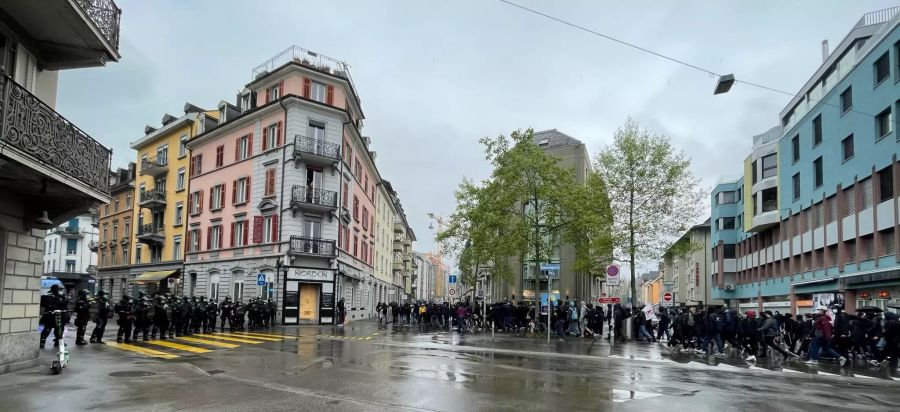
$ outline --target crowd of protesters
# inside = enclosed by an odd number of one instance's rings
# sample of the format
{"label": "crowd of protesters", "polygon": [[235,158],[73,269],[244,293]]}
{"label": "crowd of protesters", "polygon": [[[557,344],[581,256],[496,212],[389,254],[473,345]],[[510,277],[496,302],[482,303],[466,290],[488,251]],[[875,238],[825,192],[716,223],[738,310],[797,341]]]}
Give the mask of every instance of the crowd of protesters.
{"label": "crowd of protesters", "polygon": [[[867,363],[874,366],[888,365],[896,370],[900,348],[900,320],[896,313],[877,310],[859,311],[855,314],[845,313],[839,305],[831,309],[822,308],[813,313],[791,315],[768,311],[758,312],[751,310],[744,313],[721,307],[662,308],[649,312],[619,305],[595,305],[581,301],[555,302],[550,314],[550,332],[563,342],[568,337],[602,339],[605,327],[607,331],[605,339],[620,342],[626,340],[627,331],[631,330],[633,340],[654,343],[664,341],[671,350],[723,357],[730,352],[750,362],[780,355],[782,359],[801,358],[808,363],[815,364],[822,358],[832,359],[842,365]],[[379,303],[375,309],[382,327],[413,328],[424,331],[457,329],[461,334],[484,330],[520,334],[545,334],[548,322],[546,313],[538,313],[533,303],[502,301],[484,306],[480,303],[419,302]]]}

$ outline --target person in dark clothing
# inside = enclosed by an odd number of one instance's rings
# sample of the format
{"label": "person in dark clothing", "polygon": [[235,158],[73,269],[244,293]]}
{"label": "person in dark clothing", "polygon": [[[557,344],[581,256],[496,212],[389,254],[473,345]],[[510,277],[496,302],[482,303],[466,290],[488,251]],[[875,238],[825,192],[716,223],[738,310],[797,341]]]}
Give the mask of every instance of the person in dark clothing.
{"label": "person in dark clothing", "polygon": [[724,350],[721,335],[725,322],[725,314],[723,309],[717,312],[710,308],[705,319],[706,336],[704,340],[705,344],[703,348],[707,355],[710,353],[709,348],[714,342],[717,350],[716,356],[720,357],[724,356]]}
{"label": "person in dark clothing", "polygon": [[61,321],[62,325],[57,325],[55,315],[50,312],[57,310],[65,311],[68,308],[68,300],[65,295],[59,284],[55,284],[51,286],[50,291],[46,294],[41,296],[41,312],[40,323],[43,327],[40,337],[40,347],[42,348],[46,345],[46,340],[52,330],[54,333],[54,347],[59,346],[59,342],[62,338],[65,321]]}
{"label": "person in dark clothing", "polygon": [[749,311],[745,313],[745,317],[741,323],[741,332],[743,343],[742,341],[743,348],[749,353],[746,359],[749,363],[755,361],[759,351],[758,342],[759,344],[759,334],[756,332],[759,325],[754,311]]}
{"label": "person in dark clothing", "polygon": [[624,337],[623,324],[625,317],[625,313],[623,309],[620,304],[616,304],[613,309],[613,315],[612,313],[613,323],[613,333],[615,342],[622,342],[626,339]]}
{"label": "person in dark clothing", "polygon": [[696,349],[696,353],[706,353],[707,343],[706,339],[707,337],[708,325],[706,321],[706,312],[702,309],[693,315],[694,326],[693,331],[695,337],[698,345]]}
{"label": "person in dark clothing", "polygon": [[94,319],[95,326],[92,331],[90,339],[90,343],[102,343],[103,336],[105,332],[105,328],[107,324],[108,319],[113,316],[113,309],[110,303],[105,290],[100,290],[97,295],[96,304],[97,302],[97,313]]}
{"label": "person in dark clothing", "polygon": [[669,327],[671,322],[670,316],[667,310],[662,310],[658,315],[659,320],[657,333],[656,338],[658,340],[662,339],[662,336],[665,334],[667,342],[671,342],[671,335],[669,331]]}
{"label": "person in dark clothing", "polygon": [[[785,361],[794,355],[784,350],[774,342],[776,338],[780,333],[779,324],[768,310],[762,313],[764,321],[757,330],[758,333],[762,333],[765,342],[765,346],[770,348],[782,354]],[[767,358],[767,352],[764,348],[759,357],[762,358]]]}
{"label": "person in dark clothing", "polygon": [[737,313],[735,310],[728,310],[725,314],[724,324],[722,328],[722,339],[726,344],[730,344],[732,348],[740,348],[741,346],[738,342],[737,338],[739,330],[739,321]]}
{"label": "person in dark clothing", "polygon": [[86,345],[87,343],[84,339],[86,329],[90,315],[90,302],[88,293],[89,293],[87,289],[83,289],[78,292],[78,296],[75,303],[75,310],[76,318],[74,323],[77,329],[75,344],[78,345]]}
{"label": "person in dark clothing", "polygon": [[114,310],[117,316],[118,316],[117,321],[119,327],[117,333],[117,342],[122,343],[124,337],[124,342],[127,343],[131,342],[132,327],[135,316],[134,303],[132,298],[128,295],[124,295],[122,299],[116,304]]}
{"label": "person in dark clothing", "polygon": [[900,357],[900,319],[896,313],[890,312],[883,313],[885,324],[883,331],[883,337],[885,340],[885,345],[883,349],[882,354],[885,359],[882,363],[882,367],[886,361],[892,374],[897,370],[898,364],[898,357]]}
{"label": "person in dark clothing", "polygon": [[795,333],[796,326],[796,322],[791,314],[785,314],[781,320],[781,325],[784,332],[785,343],[789,351],[793,351],[793,349],[797,341],[798,337]]}
{"label": "person in dark clothing", "polygon": [[342,298],[338,301],[337,306],[337,322],[339,326],[343,326],[345,321],[345,312],[346,314],[345,302],[344,298]]}

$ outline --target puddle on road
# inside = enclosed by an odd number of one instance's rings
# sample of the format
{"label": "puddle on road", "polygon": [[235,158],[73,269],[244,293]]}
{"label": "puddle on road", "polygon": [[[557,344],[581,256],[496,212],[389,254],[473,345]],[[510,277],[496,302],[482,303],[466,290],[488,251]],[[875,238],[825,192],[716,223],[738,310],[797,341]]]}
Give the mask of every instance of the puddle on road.
{"label": "puddle on road", "polygon": [[615,403],[622,403],[634,400],[638,400],[647,399],[659,396],[662,394],[656,393],[646,392],[629,390],[611,389],[608,399]]}

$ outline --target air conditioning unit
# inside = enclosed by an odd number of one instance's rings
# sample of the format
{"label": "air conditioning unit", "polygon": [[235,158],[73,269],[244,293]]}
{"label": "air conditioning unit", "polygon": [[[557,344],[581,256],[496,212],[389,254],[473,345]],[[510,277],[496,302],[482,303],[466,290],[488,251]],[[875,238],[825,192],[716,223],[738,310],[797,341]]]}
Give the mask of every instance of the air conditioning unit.
{"label": "air conditioning unit", "polygon": [[734,284],[725,284],[724,286],[724,290],[727,291],[732,291],[735,289]]}

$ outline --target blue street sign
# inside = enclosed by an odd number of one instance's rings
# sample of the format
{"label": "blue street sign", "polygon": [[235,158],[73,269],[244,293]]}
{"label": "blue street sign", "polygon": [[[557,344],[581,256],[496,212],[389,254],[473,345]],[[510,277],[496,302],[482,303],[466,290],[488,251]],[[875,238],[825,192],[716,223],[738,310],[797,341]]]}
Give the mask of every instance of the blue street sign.
{"label": "blue street sign", "polygon": [[265,286],[267,283],[267,279],[265,274],[261,273],[260,272],[257,276],[257,285],[261,286]]}
{"label": "blue street sign", "polygon": [[447,281],[451,284],[456,284],[457,282],[457,276],[455,275],[449,275],[449,280]]}
{"label": "blue street sign", "polygon": [[548,264],[541,264],[540,269],[542,271],[559,271],[560,269],[560,264],[558,263],[552,263]]}

